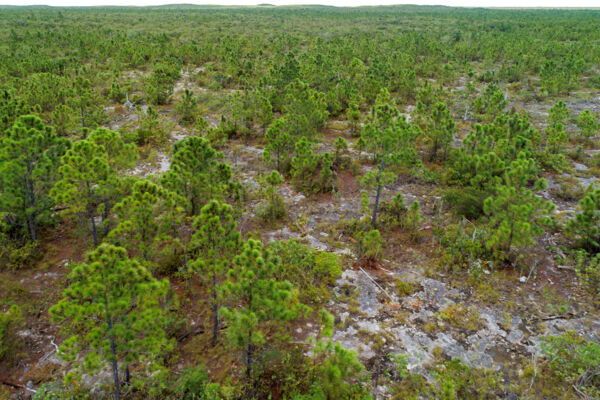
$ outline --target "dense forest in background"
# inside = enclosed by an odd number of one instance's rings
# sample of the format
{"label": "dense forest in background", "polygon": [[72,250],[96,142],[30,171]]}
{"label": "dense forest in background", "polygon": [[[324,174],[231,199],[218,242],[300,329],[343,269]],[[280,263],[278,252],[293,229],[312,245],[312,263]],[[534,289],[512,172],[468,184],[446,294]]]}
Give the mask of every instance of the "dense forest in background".
{"label": "dense forest in background", "polygon": [[600,399],[600,10],[502,10],[407,6],[340,8],[317,6],[222,7],[177,5],[145,8],[95,8],[0,7],[0,399],[113,399]]}

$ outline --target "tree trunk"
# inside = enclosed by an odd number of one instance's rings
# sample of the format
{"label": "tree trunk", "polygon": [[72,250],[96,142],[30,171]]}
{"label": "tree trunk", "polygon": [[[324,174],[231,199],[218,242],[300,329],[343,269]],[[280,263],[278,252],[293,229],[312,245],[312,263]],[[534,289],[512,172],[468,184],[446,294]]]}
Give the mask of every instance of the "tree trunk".
{"label": "tree trunk", "polygon": [[80,106],[81,122],[82,129],[83,128],[85,128],[85,116],[84,107],[82,106]]}
{"label": "tree trunk", "polygon": [[216,288],[216,272],[214,269],[213,272],[212,282],[213,288],[213,333],[212,344],[213,348],[215,346],[217,341],[218,323],[218,308]]}
{"label": "tree trunk", "polygon": [[[31,237],[34,242],[37,241],[37,230],[34,213],[33,214],[34,204],[34,199],[33,195],[32,186],[28,181],[27,176],[24,176],[24,182],[26,199],[26,203],[27,207],[26,208],[27,222]],[[27,209],[32,209],[29,212]]]}
{"label": "tree trunk", "polygon": [[246,374],[249,381],[251,377],[252,357],[252,351],[253,349],[251,341],[251,333],[249,333],[249,341],[247,349],[246,360],[247,367],[246,372]]}
{"label": "tree trunk", "polygon": [[108,301],[109,300],[105,299],[105,309],[106,317],[108,325],[108,333],[109,337],[112,360],[113,379],[114,387],[114,400],[120,400],[120,391],[119,393],[120,385],[118,373],[118,367],[117,360],[116,347],[112,330],[112,319],[110,316],[108,308]]}
{"label": "tree trunk", "polygon": [[93,237],[94,247],[98,247],[98,241],[96,227],[94,215],[94,211],[92,201],[91,191],[89,187],[89,182],[85,182],[88,188],[88,208],[89,216],[92,228],[92,235]]}
{"label": "tree trunk", "polygon": [[373,230],[376,226],[377,213],[380,197],[382,185],[382,174],[385,167],[385,155],[382,155],[382,159],[381,161],[379,175],[377,181],[378,186],[377,187],[376,197],[374,207],[371,224],[373,228]]}

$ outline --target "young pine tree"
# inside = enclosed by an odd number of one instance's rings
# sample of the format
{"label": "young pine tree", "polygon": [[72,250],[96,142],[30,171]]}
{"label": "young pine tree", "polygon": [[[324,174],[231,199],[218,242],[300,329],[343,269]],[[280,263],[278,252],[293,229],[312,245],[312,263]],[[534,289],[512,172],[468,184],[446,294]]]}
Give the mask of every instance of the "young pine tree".
{"label": "young pine tree", "polygon": [[357,130],[361,118],[361,114],[358,105],[355,103],[350,103],[346,112],[347,121],[350,128],[350,133],[353,137],[357,134],[358,128]]}
{"label": "young pine tree", "polygon": [[450,114],[450,111],[444,103],[438,102],[432,109],[425,125],[425,133],[427,141],[430,147],[430,158],[435,159],[439,151],[443,152],[443,159],[446,159],[448,150],[456,131],[455,123]]}
{"label": "young pine tree", "polygon": [[[367,149],[378,162],[380,168],[369,170],[361,180],[361,184],[371,190],[376,189],[375,201],[371,221],[372,228],[376,227],[377,214],[382,188],[384,184],[392,182],[397,178],[397,171],[389,167],[411,167],[419,164],[418,156],[415,150],[415,140],[419,133],[418,128],[407,123],[406,118],[400,115],[398,109],[389,103],[389,93],[383,90],[378,97],[377,103],[373,108],[369,117],[369,121],[362,131],[361,139]],[[368,193],[363,192],[363,206],[368,207]]]}
{"label": "young pine tree", "polygon": [[109,167],[108,156],[103,147],[87,140],[82,140],[74,144],[61,159],[61,165],[58,171],[60,178],[52,189],[51,194],[57,204],[62,204],[67,206],[62,212],[63,216],[81,215],[88,219],[90,224],[94,247],[99,244],[96,217],[103,214],[103,202],[117,186],[117,178],[113,170]]}
{"label": "young pine tree", "polygon": [[230,205],[213,200],[202,208],[199,215],[194,222],[194,232],[190,246],[194,255],[195,259],[190,266],[192,271],[207,276],[211,279],[210,290],[212,297],[213,327],[212,346],[216,345],[219,321],[218,316],[219,310],[218,287],[231,266],[231,261],[240,250],[242,246],[241,235],[237,228],[237,224],[234,218],[234,210]]}
{"label": "young pine tree", "polygon": [[69,335],[60,348],[60,356],[66,360],[74,362],[80,354],[83,358],[77,369],[84,371],[96,372],[108,365],[112,371],[114,399],[120,399],[120,374],[124,373],[128,384],[131,368],[138,366],[150,374],[160,368],[159,362],[160,356],[172,348],[172,344],[165,336],[166,317],[161,302],[166,296],[169,287],[168,280],[158,281],[143,267],[137,262],[128,258],[125,249],[107,244],[103,244],[94,251],[88,254],[86,262],[75,266],[69,275],[69,286],[63,293],[63,298],[49,310],[53,320],[62,324],[63,331]]}
{"label": "young pine tree", "polygon": [[287,121],[283,118],[279,118],[270,125],[265,134],[265,139],[267,143],[263,155],[264,161],[274,163],[278,172],[282,173],[286,172],[290,161],[290,154],[294,148],[294,140],[287,130]]}
{"label": "young pine tree", "polygon": [[122,197],[124,192],[127,192],[127,179],[120,179],[124,171],[128,169],[133,168],[138,157],[137,149],[133,143],[126,143],[122,138],[120,133],[104,128],[99,128],[90,132],[86,140],[102,147],[106,153],[109,170],[110,183],[102,193],[101,203],[99,208],[101,216],[101,224],[103,228],[103,233],[106,237],[111,227],[109,218],[110,212],[114,204]]}
{"label": "young pine tree", "polygon": [[212,199],[221,198],[231,186],[231,168],[228,164],[218,161],[223,155],[212,148],[208,140],[198,137],[189,137],[174,144],[171,167],[163,176],[161,182],[165,187],[175,192],[186,199],[188,203],[188,214],[193,216],[198,214],[203,205]]}
{"label": "young pine tree", "polygon": [[542,224],[547,223],[547,216],[553,212],[555,205],[539,197],[526,186],[530,181],[535,180],[535,189],[540,190],[544,189],[546,183],[544,179],[534,180],[537,172],[534,160],[523,155],[513,162],[505,173],[503,184],[496,187],[495,194],[487,198],[484,202],[484,211],[489,216],[490,236],[485,245],[501,258],[509,258],[511,251],[532,245],[535,238],[543,232]]}
{"label": "young pine tree", "polygon": [[160,255],[166,253],[170,250],[175,251],[181,247],[177,233],[178,226],[182,224],[184,212],[182,205],[184,200],[175,194],[147,180],[142,180],[135,183],[131,194],[115,205],[114,210],[117,216],[118,222],[117,226],[110,232],[109,237],[113,243],[127,248],[130,257],[137,257],[151,265],[157,262]]}
{"label": "young pine tree", "polygon": [[590,110],[583,110],[579,115],[577,119],[577,125],[580,129],[581,135],[585,140],[586,142],[590,142],[593,137],[597,134],[598,130],[600,130],[600,124],[596,123],[594,115]]}
{"label": "young pine tree", "polygon": [[286,213],[285,204],[281,195],[277,193],[277,187],[284,181],[281,175],[276,171],[272,171],[271,174],[264,176],[260,176],[264,186],[264,194],[266,197],[265,202],[259,214],[265,221],[275,221],[285,217]]}
{"label": "young pine tree", "polygon": [[8,214],[14,216],[12,219],[13,231],[19,232],[19,236],[23,235],[35,243],[38,239],[38,230],[39,225],[50,221],[52,217],[52,207],[54,203],[49,195],[50,190],[57,178],[56,171],[60,163],[60,159],[70,145],[68,140],[58,137],[50,127],[44,125],[40,118],[34,115],[26,115],[18,118],[11,129],[7,130],[4,137],[0,137],[0,214]]}
{"label": "young pine tree", "polygon": [[194,96],[193,92],[186,88],[185,87],[182,97],[180,101],[176,106],[176,110],[179,116],[179,122],[185,125],[193,124],[198,116],[200,111],[197,100]]}
{"label": "young pine tree", "polygon": [[574,218],[568,221],[566,225],[567,232],[572,235],[579,245],[591,253],[597,253],[600,249],[600,189],[595,189],[587,194],[579,202],[581,212],[577,213]]}
{"label": "young pine tree", "polygon": [[252,367],[256,351],[266,342],[266,335],[268,327],[295,318],[298,311],[291,284],[287,281],[278,281],[273,278],[280,266],[278,257],[272,257],[268,250],[263,250],[261,243],[250,239],[245,245],[243,251],[234,259],[234,267],[229,273],[229,278],[223,289],[224,294],[230,297],[238,305],[231,307],[222,307],[221,313],[228,323],[228,336],[231,343],[245,353],[246,375],[249,380],[252,376]]}

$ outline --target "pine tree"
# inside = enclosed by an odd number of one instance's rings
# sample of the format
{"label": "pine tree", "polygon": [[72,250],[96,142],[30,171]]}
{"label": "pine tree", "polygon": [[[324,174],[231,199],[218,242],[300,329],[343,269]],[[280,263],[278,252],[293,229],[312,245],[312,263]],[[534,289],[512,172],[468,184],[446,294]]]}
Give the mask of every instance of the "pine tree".
{"label": "pine tree", "polygon": [[50,126],[45,126],[39,117],[32,115],[18,117],[11,129],[7,130],[4,137],[0,137],[0,214],[9,214],[14,216],[12,225],[16,227],[19,234],[23,234],[34,242],[38,240],[38,225],[51,221],[53,202],[49,195],[50,190],[57,178],[56,172],[62,156],[71,144],[66,139],[58,138]]}
{"label": "pine tree", "polygon": [[[519,159],[512,163],[505,173],[503,184],[496,187],[494,195],[487,198],[484,203],[484,211],[489,217],[490,235],[486,243],[488,249],[498,252],[497,255],[503,258],[508,257],[513,249],[527,247],[534,243],[534,239],[543,232],[542,225],[548,222],[547,216],[553,212],[555,205],[539,197],[525,186],[537,176],[537,170],[534,160],[522,154]],[[546,183],[544,179],[537,179],[534,186],[537,191],[545,188]]]}
{"label": "pine tree", "polygon": [[180,123],[188,125],[194,123],[200,112],[197,100],[194,96],[193,92],[186,88],[185,87],[182,97],[180,101],[176,106],[176,110],[179,116]]}
{"label": "pine tree", "polygon": [[564,144],[568,142],[568,137],[565,130],[566,119],[569,118],[570,114],[564,102],[561,101],[552,106],[550,110],[546,132],[546,150],[552,154],[559,154],[562,150]]}
{"label": "pine tree", "polygon": [[103,123],[106,119],[106,115],[99,96],[93,88],[91,82],[81,76],[78,76],[73,83],[73,88],[74,96],[69,101],[69,105],[78,115],[80,124],[82,129],[87,128],[94,128]]}
{"label": "pine tree", "polygon": [[72,109],[66,105],[58,104],[52,114],[52,125],[55,129],[56,133],[60,136],[70,136],[74,132],[77,125],[74,117],[74,113]]}
{"label": "pine tree", "polygon": [[135,183],[131,194],[115,205],[114,210],[118,218],[118,224],[115,229],[110,232],[109,238],[114,243],[127,248],[130,257],[138,257],[151,264],[156,263],[159,255],[164,254],[171,250],[175,251],[181,246],[177,232],[178,227],[183,223],[183,200],[173,193],[147,180],[142,180]]}
{"label": "pine tree", "polygon": [[287,122],[284,118],[279,118],[272,123],[269,127],[265,135],[265,139],[267,143],[263,155],[264,160],[267,162],[275,161],[275,166],[278,172],[285,173],[290,161],[290,153],[294,148],[294,140],[290,134],[288,133]]}
{"label": "pine tree", "polygon": [[96,223],[96,218],[103,210],[99,206],[103,199],[107,198],[115,179],[109,165],[107,154],[103,147],[87,140],[82,140],[74,144],[61,159],[61,166],[59,170],[60,178],[52,189],[51,194],[56,203],[67,205],[68,207],[61,213],[66,216],[81,214],[86,215],[90,223],[94,247],[98,246],[99,242]]}
{"label": "pine tree", "polygon": [[126,181],[119,178],[125,170],[133,168],[138,157],[137,149],[133,143],[125,143],[119,133],[105,128],[99,128],[89,133],[87,140],[103,148],[106,154],[109,168],[109,177],[110,179],[101,199],[101,206],[98,208],[101,215],[101,224],[103,227],[103,233],[106,237],[111,228],[109,218],[110,212],[114,204],[122,197],[123,193],[127,191]]}
{"label": "pine tree", "polygon": [[316,342],[313,351],[313,385],[310,398],[317,399],[330,400],[352,398],[373,399],[362,386],[366,377],[364,366],[361,364],[355,351],[345,349],[340,343],[330,340],[334,330],[334,316],[324,310],[321,310],[322,325],[320,335],[329,340],[320,340]]}
{"label": "pine tree", "polygon": [[258,214],[266,221],[275,221],[285,217],[286,213],[285,205],[282,196],[277,191],[277,187],[284,181],[281,175],[276,171],[272,171],[271,173],[265,176],[261,176],[261,181],[263,188],[263,193],[265,197],[265,202],[259,210]]}
{"label": "pine tree", "polygon": [[444,103],[438,102],[431,111],[424,127],[426,138],[430,146],[430,158],[432,159],[436,158],[439,150],[443,152],[445,160],[447,152],[456,131],[455,123],[450,114],[450,111]]}
{"label": "pine tree", "polygon": [[600,251],[600,189],[596,189],[586,194],[579,202],[579,206],[582,212],[576,213],[574,218],[568,221],[565,228],[579,243],[583,248],[592,253]]}
{"label": "pine tree", "polygon": [[78,365],[81,370],[96,372],[108,364],[112,369],[114,399],[120,399],[120,375],[124,370],[126,383],[129,383],[130,367],[138,366],[151,373],[159,368],[160,355],[172,349],[172,343],[166,338],[165,329],[167,320],[161,302],[165,297],[169,288],[168,280],[159,281],[152,277],[150,273],[136,261],[128,259],[125,249],[107,244],[103,244],[94,251],[87,254],[86,262],[75,266],[69,275],[70,286],[63,292],[63,298],[49,310],[53,320],[62,323],[63,330],[70,335],[60,347],[60,354],[65,360],[74,361],[79,355],[83,355],[83,362]]}
{"label": "pine tree", "polygon": [[347,121],[350,128],[350,133],[353,137],[357,132],[358,125],[360,121],[361,115],[360,111],[356,103],[350,103],[346,112]]}
{"label": "pine tree", "polygon": [[266,340],[265,335],[269,326],[279,321],[286,321],[296,317],[298,309],[294,303],[294,298],[291,284],[286,281],[278,281],[273,278],[280,266],[278,257],[272,257],[268,250],[263,250],[261,243],[254,240],[248,240],[242,252],[234,259],[234,267],[229,273],[229,277],[222,292],[236,302],[237,306],[231,307],[223,307],[220,312],[228,322],[228,336],[231,343],[245,353],[246,373],[247,378],[251,379],[254,354]]}
{"label": "pine tree", "polygon": [[188,203],[188,214],[193,216],[198,214],[203,205],[212,199],[222,198],[232,184],[230,180],[232,175],[231,168],[228,164],[219,161],[223,155],[212,148],[208,140],[198,137],[189,137],[174,144],[170,169],[166,172],[161,181],[163,185],[186,199]]}
{"label": "pine tree", "polygon": [[137,115],[139,123],[139,127],[136,131],[136,141],[139,146],[144,146],[148,144],[153,144],[160,145],[166,143],[168,138],[166,122],[152,106],[148,106],[145,112],[142,108],[137,107]]}
{"label": "pine tree", "polygon": [[489,84],[482,95],[473,102],[472,106],[480,121],[491,121],[501,114],[508,103],[500,89],[494,84]]}
{"label": "pine tree", "polygon": [[[371,223],[375,228],[379,203],[383,185],[394,181],[397,177],[397,172],[389,167],[412,167],[420,164],[414,145],[419,132],[418,128],[408,123],[405,117],[400,115],[398,109],[389,103],[389,93],[383,90],[378,97],[377,104],[373,107],[367,124],[362,131],[361,138],[367,150],[372,153],[373,157],[379,164],[379,168],[370,170],[361,180],[361,184],[369,189],[376,188],[376,194]],[[368,205],[368,194],[363,192],[363,205]]]}
{"label": "pine tree", "polygon": [[593,114],[590,110],[583,110],[579,115],[577,119],[577,125],[580,129],[581,134],[585,140],[589,142],[591,138],[595,136],[600,128],[600,124],[596,123],[595,118]]}
{"label": "pine tree", "polygon": [[0,89],[0,134],[5,132],[5,130],[11,127],[19,116],[31,114],[33,110],[26,103],[25,101],[17,96],[14,90]]}
{"label": "pine tree", "polygon": [[210,289],[212,295],[213,329],[212,345],[215,346],[217,341],[219,305],[217,288],[231,266],[231,261],[241,248],[242,244],[241,236],[234,218],[234,210],[230,205],[213,200],[202,208],[193,225],[195,230],[190,246],[195,257],[190,266],[192,271],[205,275],[209,275],[212,282]]}
{"label": "pine tree", "polygon": [[285,117],[288,123],[289,131],[292,136],[305,136],[312,137],[324,126],[328,116],[327,105],[324,94],[311,89],[308,85],[299,80],[295,80],[286,88],[287,94],[285,97]]}

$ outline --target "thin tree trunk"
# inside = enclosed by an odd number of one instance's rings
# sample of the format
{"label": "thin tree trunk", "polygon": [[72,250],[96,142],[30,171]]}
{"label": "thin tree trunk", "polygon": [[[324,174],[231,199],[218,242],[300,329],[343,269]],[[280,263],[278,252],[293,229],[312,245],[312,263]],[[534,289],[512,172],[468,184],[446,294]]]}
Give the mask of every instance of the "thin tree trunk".
{"label": "thin tree trunk", "polygon": [[120,385],[118,373],[118,367],[117,360],[116,347],[112,330],[112,319],[109,312],[108,307],[108,301],[105,297],[105,311],[107,319],[108,325],[108,333],[109,337],[112,360],[113,379],[114,387],[114,400],[120,400],[120,393],[119,391]]}
{"label": "thin tree trunk", "polygon": [[248,337],[249,342],[248,343],[246,358],[246,362],[247,366],[246,373],[248,380],[250,380],[251,376],[252,358],[253,346],[252,347],[251,336],[251,332],[249,332]]}
{"label": "thin tree trunk", "polygon": [[212,346],[214,347],[215,346],[217,341],[218,323],[218,308],[216,288],[216,272],[214,269],[213,272],[212,280],[213,290],[213,331]]}
{"label": "thin tree trunk", "polygon": [[382,185],[382,174],[385,167],[385,155],[382,155],[382,159],[381,161],[379,175],[377,181],[378,185],[377,189],[375,202],[374,207],[371,224],[374,229],[376,226],[377,213],[380,197]]}
{"label": "thin tree trunk", "polygon": [[89,182],[85,182],[88,188],[88,208],[89,216],[92,228],[92,233],[93,237],[94,247],[97,247],[98,245],[96,226],[95,222],[93,206],[91,196],[91,191],[89,188]]}
{"label": "thin tree trunk", "polygon": [[32,210],[30,211],[26,210],[28,226],[32,240],[35,242],[37,241],[37,232],[34,214],[33,215],[34,204],[34,200],[33,196],[32,187],[28,182],[27,176],[24,176],[24,181],[26,200],[27,208]]}

